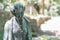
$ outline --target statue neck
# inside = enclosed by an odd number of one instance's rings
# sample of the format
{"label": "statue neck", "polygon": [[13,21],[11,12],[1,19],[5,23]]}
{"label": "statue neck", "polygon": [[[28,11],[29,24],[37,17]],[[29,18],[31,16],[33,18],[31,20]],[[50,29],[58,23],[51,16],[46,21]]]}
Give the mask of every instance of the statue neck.
{"label": "statue neck", "polygon": [[18,24],[21,25],[22,25],[22,18],[15,18]]}

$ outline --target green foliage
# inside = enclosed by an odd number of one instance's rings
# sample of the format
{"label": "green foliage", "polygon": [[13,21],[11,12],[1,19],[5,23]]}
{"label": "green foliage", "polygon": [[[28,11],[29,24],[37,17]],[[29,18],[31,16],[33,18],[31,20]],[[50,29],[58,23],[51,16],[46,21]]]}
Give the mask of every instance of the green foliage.
{"label": "green foliage", "polygon": [[18,0],[11,0],[11,3],[13,3],[17,1]]}
{"label": "green foliage", "polygon": [[39,5],[37,4],[39,3],[35,3],[34,6],[38,13],[39,13],[40,9]]}
{"label": "green foliage", "polygon": [[3,40],[3,32],[0,32],[0,40]]}
{"label": "green foliage", "polygon": [[10,12],[7,12],[3,10],[0,10],[0,40],[3,40],[3,32],[4,26],[6,21],[11,18]]}
{"label": "green foliage", "polygon": [[54,0],[56,3],[60,4],[60,0]]}
{"label": "green foliage", "polygon": [[2,1],[4,0],[0,0],[0,3],[4,2]]}
{"label": "green foliage", "polygon": [[54,16],[58,16],[58,13],[53,13],[52,15]]}
{"label": "green foliage", "polygon": [[49,40],[60,40],[59,38],[49,38]]}
{"label": "green foliage", "polygon": [[55,37],[49,37],[45,35],[44,35],[40,37],[40,40],[60,40],[59,38]]}
{"label": "green foliage", "polygon": [[44,35],[39,38],[42,40],[48,40],[48,37]]}

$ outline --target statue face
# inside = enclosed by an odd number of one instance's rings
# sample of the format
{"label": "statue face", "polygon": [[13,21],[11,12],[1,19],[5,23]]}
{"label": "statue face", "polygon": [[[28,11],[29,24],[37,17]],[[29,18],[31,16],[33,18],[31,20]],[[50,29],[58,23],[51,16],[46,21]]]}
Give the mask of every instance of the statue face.
{"label": "statue face", "polygon": [[15,3],[14,6],[14,13],[16,17],[21,18],[22,18],[24,14],[25,8],[22,4],[18,3]]}
{"label": "statue face", "polygon": [[17,17],[23,17],[24,12],[22,7],[21,7],[17,9],[15,9],[16,18]]}

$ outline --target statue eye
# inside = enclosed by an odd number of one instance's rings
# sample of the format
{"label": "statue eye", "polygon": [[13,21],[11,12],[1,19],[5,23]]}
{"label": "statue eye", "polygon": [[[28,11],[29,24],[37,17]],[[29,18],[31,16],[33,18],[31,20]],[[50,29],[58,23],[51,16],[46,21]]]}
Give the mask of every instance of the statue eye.
{"label": "statue eye", "polygon": [[16,6],[15,9],[18,9]]}
{"label": "statue eye", "polygon": [[12,11],[15,12],[15,10]]}

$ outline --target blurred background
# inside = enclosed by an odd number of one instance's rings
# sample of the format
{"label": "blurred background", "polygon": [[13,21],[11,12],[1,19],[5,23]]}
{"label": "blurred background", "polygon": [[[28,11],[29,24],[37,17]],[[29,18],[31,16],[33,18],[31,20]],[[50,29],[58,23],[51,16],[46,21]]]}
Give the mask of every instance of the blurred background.
{"label": "blurred background", "polygon": [[[59,26],[60,28],[60,0],[0,0],[0,40],[3,40],[3,35],[5,22],[11,18],[12,16],[13,18],[13,16],[10,11],[10,7],[13,6],[11,5],[15,3],[13,2],[19,2],[23,3],[26,7],[24,16],[26,16],[30,21],[30,22],[32,29],[32,35],[33,33],[32,37],[33,35],[33,40],[60,40],[60,39],[57,38],[60,38],[60,33],[59,28],[60,30]],[[50,37],[51,37],[51,38],[50,39]]]}

